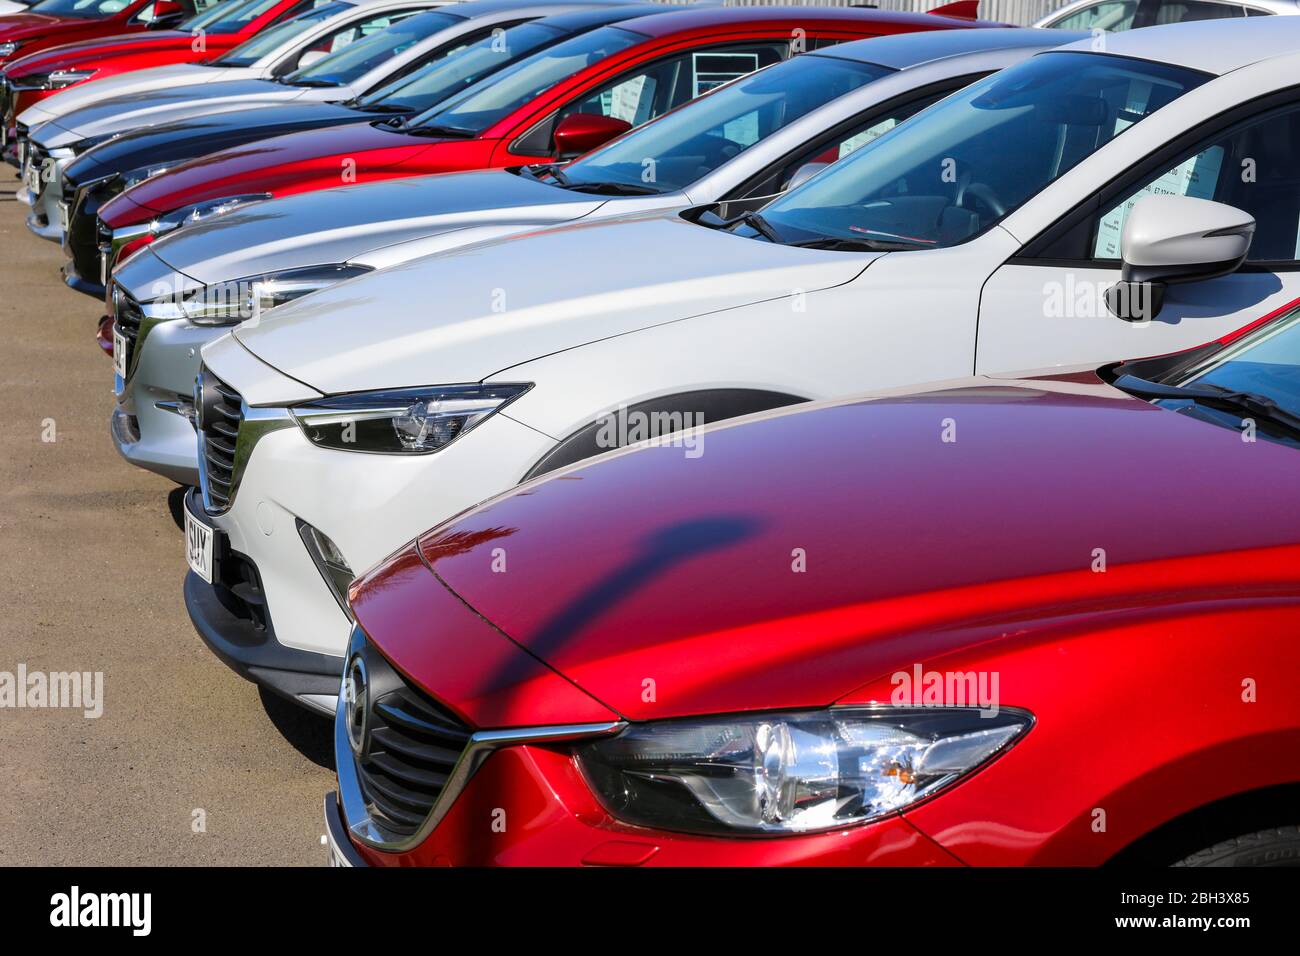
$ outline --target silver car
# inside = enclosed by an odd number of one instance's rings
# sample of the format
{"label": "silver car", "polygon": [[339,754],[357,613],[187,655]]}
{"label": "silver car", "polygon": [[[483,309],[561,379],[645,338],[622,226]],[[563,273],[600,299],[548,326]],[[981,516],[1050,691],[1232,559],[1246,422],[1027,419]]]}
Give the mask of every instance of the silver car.
{"label": "silver car", "polygon": [[1300,13],[1300,3],[1295,0],[1189,0],[1076,0],[1036,21],[1033,26],[1064,29],[1115,32],[1144,27],[1182,22],[1218,19],[1235,19],[1254,16],[1277,15],[1292,15]]}
{"label": "silver car", "polygon": [[403,179],[304,194],[255,204],[163,237],[128,260],[115,272],[112,295],[118,351],[115,358],[119,404],[113,415],[113,438],[126,460],[186,484],[198,482],[192,396],[201,346],[252,315],[351,277],[441,251],[548,225],[715,204],[726,217],[753,209],[949,93],[978,78],[1080,35],[1027,29],[978,29],[915,33],[863,40],[820,49],[734,81],[564,167],[549,166]]}

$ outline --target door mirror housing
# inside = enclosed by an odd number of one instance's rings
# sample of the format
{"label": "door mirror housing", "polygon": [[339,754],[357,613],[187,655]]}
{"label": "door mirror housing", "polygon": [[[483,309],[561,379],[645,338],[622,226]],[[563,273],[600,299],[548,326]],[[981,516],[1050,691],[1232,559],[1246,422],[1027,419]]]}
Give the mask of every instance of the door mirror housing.
{"label": "door mirror housing", "polygon": [[812,161],[802,164],[794,173],[786,187],[786,191],[792,191],[805,183],[830,165],[829,163]]}
{"label": "door mirror housing", "polygon": [[1252,215],[1226,204],[1184,196],[1149,196],[1140,199],[1128,214],[1121,238],[1122,269],[1120,282],[1106,291],[1106,305],[1115,316],[1128,321],[1150,321],[1160,312],[1167,285],[1206,280],[1230,274],[1245,261],[1257,225]]}
{"label": "door mirror housing", "polygon": [[594,114],[574,113],[563,118],[556,127],[554,134],[554,142],[557,158],[572,158],[588,152],[631,129],[631,124],[621,119]]}
{"label": "door mirror housing", "polygon": [[152,17],[147,24],[149,29],[167,29],[177,25],[187,18],[187,13],[183,6],[174,0],[155,0]]}

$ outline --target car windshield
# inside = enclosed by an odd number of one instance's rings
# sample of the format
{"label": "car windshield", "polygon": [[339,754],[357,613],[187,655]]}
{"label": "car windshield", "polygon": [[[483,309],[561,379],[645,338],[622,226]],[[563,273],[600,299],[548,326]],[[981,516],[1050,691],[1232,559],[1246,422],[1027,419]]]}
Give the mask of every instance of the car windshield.
{"label": "car windshield", "polygon": [[982,233],[1129,127],[1210,78],[1206,74],[1167,65],[1094,53],[1056,52],[1040,55],[993,75],[939,102],[897,129],[867,145],[763,210],[762,216],[783,242],[877,242],[899,247],[931,248],[957,245]]}
{"label": "car windshield", "polygon": [[216,3],[206,2],[199,2],[195,4],[196,11],[195,15],[181,23],[180,29],[191,30],[202,30],[213,33],[212,26],[231,12],[244,6],[250,0],[222,0]]}
{"label": "car windshield", "polygon": [[367,73],[448,27],[460,22],[463,18],[443,13],[429,12],[405,18],[353,41],[325,57],[286,76],[283,81],[293,85],[310,86],[340,86],[358,79]]}
{"label": "car windshield", "polygon": [[[280,0],[229,0],[229,2],[220,3],[210,12],[216,15],[209,17],[205,14],[207,21],[203,26],[206,32],[212,34],[233,34],[243,30],[250,23],[265,15],[277,5]],[[186,25],[192,28],[195,24],[191,22]]]}
{"label": "car windshield", "polygon": [[[232,67],[245,67],[249,66],[330,18],[352,7],[348,3],[328,3],[262,31],[213,61],[213,65]],[[242,14],[245,10],[256,11],[250,18],[254,18],[264,12],[265,0],[247,0],[239,9],[231,11],[231,17]]]}
{"label": "car windshield", "polygon": [[43,0],[30,8],[31,12],[59,17],[83,19],[105,19],[123,11],[131,6],[134,0]]}
{"label": "car windshield", "polygon": [[563,179],[571,186],[615,183],[658,192],[675,191],[695,182],[761,140],[826,103],[894,71],[885,67],[820,55],[808,55],[795,58],[727,84],[563,168]]}
{"label": "car windshield", "polygon": [[502,33],[487,37],[466,47],[447,49],[440,58],[408,75],[376,89],[359,100],[359,106],[415,113],[428,110],[486,77],[536,51],[564,39],[568,34],[560,30],[537,23],[527,23],[510,28]]}
{"label": "car windshield", "polygon": [[644,36],[614,27],[602,27],[534,54],[465,91],[451,100],[413,118],[409,126],[446,128],[471,134],[479,134],[520,107],[581,70],[610,56],[646,41]]}

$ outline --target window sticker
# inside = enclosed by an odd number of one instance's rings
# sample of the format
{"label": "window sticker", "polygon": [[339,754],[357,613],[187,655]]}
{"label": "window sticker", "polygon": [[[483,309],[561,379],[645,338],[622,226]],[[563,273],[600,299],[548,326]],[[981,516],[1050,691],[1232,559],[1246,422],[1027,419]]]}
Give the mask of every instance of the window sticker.
{"label": "window sticker", "polygon": [[1097,259],[1119,259],[1121,254],[1121,241],[1123,226],[1129,213],[1138,200],[1149,195],[1175,195],[1212,200],[1215,192],[1224,154],[1223,146],[1214,146],[1177,165],[1138,191],[1101,218],[1093,255]]}
{"label": "window sticker", "polygon": [[897,120],[891,117],[874,124],[867,129],[843,141],[839,146],[837,158],[842,158],[877,138],[897,126]]}
{"label": "window sticker", "polygon": [[693,97],[698,97],[708,91],[756,70],[759,65],[759,57],[757,53],[697,53],[692,55]]}
{"label": "window sticker", "polygon": [[644,99],[646,113],[649,108],[648,103],[654,96],[655,83],[646,75],[641,75],[618,84],[601,95],[601,108],[604,115],[623,120],[634,126],[645,120],[639,119]]}

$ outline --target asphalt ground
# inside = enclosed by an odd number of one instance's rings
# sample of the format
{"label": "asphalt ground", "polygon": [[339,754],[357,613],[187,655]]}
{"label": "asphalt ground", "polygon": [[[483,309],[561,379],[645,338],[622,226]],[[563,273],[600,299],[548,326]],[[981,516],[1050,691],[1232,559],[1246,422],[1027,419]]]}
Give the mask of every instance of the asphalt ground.
{"label": "asphalt ground", "polygon": [[[323,865],[321,799],[333,785],[329,724],[240,680],[207,650],[191,627],[180,592],[185,568],[178,485],[127,464],[115,451],[107,428],[113,400],[111,363],[93,340],[101,304],[64,286],[59,273],[63,257],[58,245],[35,237],[23,226],[27,207],[13,200],[9,166],[0,167],[0,484],[0,865]],[[87,717],[85,708],[18,707],[13,689],[23,667],[28,677],[23,703],[35,702],[31,675],[70,672],[102,673],[101,716]]]}

